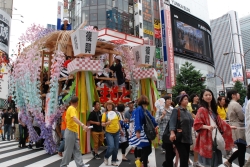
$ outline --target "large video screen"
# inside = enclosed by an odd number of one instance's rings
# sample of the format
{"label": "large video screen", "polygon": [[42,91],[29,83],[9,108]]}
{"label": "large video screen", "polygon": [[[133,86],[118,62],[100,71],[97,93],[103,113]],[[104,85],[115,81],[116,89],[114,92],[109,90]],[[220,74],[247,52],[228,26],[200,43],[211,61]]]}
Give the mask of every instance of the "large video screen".
{"label": "large video screen", "polygon": [[185,12],[179,9],[172,6],[171,7],[172,23],[173,31],[173,35],[174,49],[175,53],[179,56],[183,56],[188,58],[197,60],[198,59],[201,61],[206,62],[214,66],[213,57],[210,27],[204,22]]}

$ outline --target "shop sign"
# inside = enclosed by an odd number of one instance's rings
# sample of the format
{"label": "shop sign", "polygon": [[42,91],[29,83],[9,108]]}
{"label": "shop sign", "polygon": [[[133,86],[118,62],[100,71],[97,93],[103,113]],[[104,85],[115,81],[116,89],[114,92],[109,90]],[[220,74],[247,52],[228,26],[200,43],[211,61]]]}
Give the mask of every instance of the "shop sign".
{"label": "shop sign", "polygon": [[152,31],[145,29],[142,31],[146,34],[153,36],[154,34]]}
{"label": "shop sign", "polygon": [[8,97],[8,86],[9,76],[7,64],[2,63],[1,65],[0,63],[0,99],[7,99]]}
{"label": "shop sign", "polygon": [[154,28],[156,29],[160,29],[161,28],[160,24],[160,20],[158,19],[154,19]]}

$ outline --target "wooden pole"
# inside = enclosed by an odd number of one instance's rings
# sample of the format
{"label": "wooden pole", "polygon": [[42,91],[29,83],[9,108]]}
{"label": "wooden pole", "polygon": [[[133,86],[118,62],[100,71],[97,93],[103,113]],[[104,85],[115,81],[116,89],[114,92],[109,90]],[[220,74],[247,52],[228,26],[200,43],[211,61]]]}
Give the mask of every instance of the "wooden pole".
{"label": "wooden pole", "polygon": [[42,58],[41,71],[40,77],[40,81],[41,85],[40,86],[40,91],[42,95],[43,85],[43,80],[44,74],[43,76],[44,72],[43,73],[44,69],[44,51],[41,51],[42,56],[41,54]]}
{"label": "wooden pole", "polygon": [[111,52],[109,55],[109,66],[111,66],[113,62],[113,54]]}

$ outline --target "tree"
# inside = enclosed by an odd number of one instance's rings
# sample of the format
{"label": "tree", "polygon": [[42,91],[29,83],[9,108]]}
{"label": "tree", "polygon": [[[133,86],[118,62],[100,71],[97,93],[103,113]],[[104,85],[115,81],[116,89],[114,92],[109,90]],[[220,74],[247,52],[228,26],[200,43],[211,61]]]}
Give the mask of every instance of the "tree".
{"label": "tree", "polygon": [[235,91],[236,89],[237,91],[240,95],[240,99],[239,102],[242,106],[245,101],[246,94],[246,90],[243,85],[244,84],[239,81],[236,81],[234,87]]}
{"label": "tree", "polygon": [[193,93],[201,94],[200,93],[201,91],[207,87],[204,85],[205,77],[202,77],[202,75],[200,71],[199,70],[195,70],[195,66],[192,65],[192,63],[186,62],[185,62],[180,69],[180,73],[176,76],[176,84],[173,88],[173,96],[174,98],[177,97],[179,92],[184,91],[189,95],[190,95]]}

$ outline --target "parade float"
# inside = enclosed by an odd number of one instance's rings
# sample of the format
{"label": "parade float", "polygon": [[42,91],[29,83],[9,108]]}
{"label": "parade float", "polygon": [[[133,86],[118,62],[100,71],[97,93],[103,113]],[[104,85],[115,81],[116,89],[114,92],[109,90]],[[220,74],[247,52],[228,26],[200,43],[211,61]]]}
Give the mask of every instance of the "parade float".
{"label": "parade float", "polygon": [[[55,124],[66,109],[71,97],[75,95],[79,97],[79,103],[77,109],[79,118],[85,125],[89,114],[92,110],[92,104],[95,100],[99,101],[103,104],[111,99],[115,104],[128,102],[131,100],[135,100],[141,95],[146,95],[150,102],[149,109],[154,115],[155,109],[154,104],[159,95],[155,85],[157,74],[153,66],[153,59],[155,52],[155,46],[144,45],[144,40],[140,38],[108,29],[102,29],[98,31],[93,30],[91,26],[86,27],[72,31],[54,31],[45,29],[40,26],[32,25],[20,39],[19,50],[18,56],[11,71],[9,90],[14,98],[16,105],[27,117],[26,123],[29,130],[29,138],[34,142],[42,138],[45,139],[44,144],[45,150],[50,154],[55,153],[57,144],[53,136],[56,130]],[[111,83],[116,82],[117,78],[103,77],[102,73],[106,70],[105,65],[111,65],[116,55],[122,56],[122,63],[126,77],[126,86],[120,89],[115,84],[98,86],[95,81],[108,81]],[[90,132],[86,132],[79,128],[80,147],[83,154],[91,151],[91,145]],[[31,122],[32,116],[40,123],[41,134],[39,135],[35,132]],[[26,47],[25,43],[30,44]]]}

